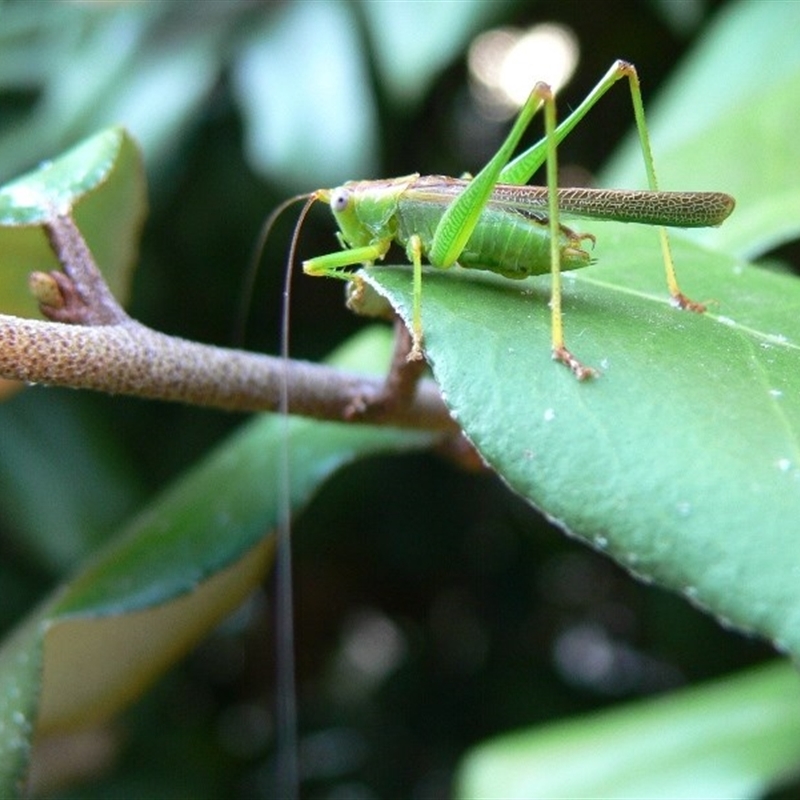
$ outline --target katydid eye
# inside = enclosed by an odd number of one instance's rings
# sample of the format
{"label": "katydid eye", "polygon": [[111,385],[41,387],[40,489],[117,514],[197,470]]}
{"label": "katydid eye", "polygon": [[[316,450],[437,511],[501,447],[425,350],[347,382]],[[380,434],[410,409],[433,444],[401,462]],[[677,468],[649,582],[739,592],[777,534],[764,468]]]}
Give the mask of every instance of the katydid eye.
{"label": "katydid eye", "polygon": [[345,211],[349,203],[350,197],[350,193],[345,187],[341,187],[333,191],[330,203],[331,207],[334,212],[341,212]]}

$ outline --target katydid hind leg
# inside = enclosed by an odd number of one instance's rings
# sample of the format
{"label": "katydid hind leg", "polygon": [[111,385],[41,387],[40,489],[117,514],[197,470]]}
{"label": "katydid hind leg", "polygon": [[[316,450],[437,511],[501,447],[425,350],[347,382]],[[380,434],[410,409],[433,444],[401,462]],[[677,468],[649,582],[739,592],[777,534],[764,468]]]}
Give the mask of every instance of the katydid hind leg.
{"label": "katydid hind leg", "polygon": [[545,84],[539,83],[534,88],[519,113],[510,132],[495,154],[467,185],[463,192],[453,201],[442,216],[436,228],[428,257],[433,266],[448,267],[456,262],[473,232],[496,184],[537,111],[541,108],[544,94],[550,90]]}
{"label": "katydid hind leg", "polygon": [[[560,144],[598,102],[621,78],[626,77],[628,69],[632,69],[635,76],[635,69],[626,62],[617,60],[574,111],[555,127],[554,136],[556,145]],[[508,163],[500,173],[498,182],[515,185],[526,185],[534,174],[547,160],[549,144],[546,136]]]}
{"label": "katydid hind leg", "polygon": [[[651,191],[658,191],[658,186],[649,135],[646,122],[638,75],[634,65],[622,62],[624,73],[629,79],[635,121],[649,186]],[[689,299],[681,290],[679,286],[672,256],[668,234],[665,227],[659,226],[658,231],[668,288],[674,305],[680,308],[701,313],[705,311],[705,305]]]}
{"label": "katydid hind leg", "polygon": [[[605,94],[621,79],[627,78],[638,136],[649,189],[658,192],[658,186],[649,135],[647,127],[638,74],[634,65],[622,60],[617,60],[576,109],[555,128],[554,137],[557,146],[567,136]],[[526,185],[533,175],[547,159],[550,145],[546,136],[509,163],[500,173],[498,182],[516,185]],[[681,290],[678,283],[667,232],[664,227],[659,227],[658,232],[668,288],[674,304],[680,308],[700,312],[705,311],[705,306],[689,299]]]}

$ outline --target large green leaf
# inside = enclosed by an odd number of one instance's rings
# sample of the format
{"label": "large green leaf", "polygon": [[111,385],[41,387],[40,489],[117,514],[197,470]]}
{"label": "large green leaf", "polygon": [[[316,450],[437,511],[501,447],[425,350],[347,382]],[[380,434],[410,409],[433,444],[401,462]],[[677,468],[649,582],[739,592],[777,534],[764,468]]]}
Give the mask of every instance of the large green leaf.
{"label": "large green leaf", "polygon": [[[800,281],[772,274],[683,242],[675,242],[675,254],[694,297],[717,299],[713,310],[703,316],[670,308],[663,282],[656,239],[650,231],[615,232],[602,239],[603,264],[570,278],[566,292],[567,342],[584,362],[604,370],[600,379],[582,383],[550,358],[547,278],[530,280],[526,286],[453,274],[425,274],[423,308],[426,353],[451,410],[481,453],[512,487],[572,533],[609,554],[639,576],[677,590],[726,621],[767,636],[781,647],[800,655],[800,586],[795,569],[800,560],[800,453],[798,449],[800,373]],[[409,314],[410,282],[407,270],[382,267],[369,273],[406,318]]]}
{"label": "large green leaf", "polygon": [[[705,157],[694,161],[691,188],[726,189],[726,178],[734,173],[744,192],[732,217],[721,228],[735,232],[701,243],[692,235],[675,230],[671,238],[683,289],[694,299],[711,302],[705,315],[670,308],[655,232],[633,225],[581,225],[597,235],[597,265],[565,277],[566,342],[579,358],[604,372],[598,380],[579,384],[566,370],[549,359],[548,277],[517,284],[484,274],[425,274],[423,292],[423,324],[428,358],[449,406],[476,446],[512,487],[572,533],[610,555],[635,574],[678,591],[725,622],[765,635],[780,648],[800,656],[800,588],[795,567],[800,561],[800,320],[800,281],[755,268],[731,255],[744,250],[735,231],[740,219],[748,230],[761,199],[745,188],[761,180],[761,195],[769,196],[773,177],[780,197],[788,191],[777,163],[800,163],[800,144],[787,123],[797,104],[783,70],[770,92],[771,114],[753,120],[739,104],[739,117],[731,118],[729,103],[711,102],[700,126],[683,124],[682,146],[688,160],[698,147]],[[775,47],[786,33],[765,4],[741,4],[705,42],[705,59],[721,67],[736,49],[745,21],[772,35],[761,48]],[[408,269],[369,269],[369,277],[408,320],[411,299]],[[752,251],[787,233],[786,217],[764,222]],[[683,92],[688,107],[670,106],[675,120],[697,116],[696,92]],[[711,153],[707,141],[736,141],[742,151],[727,146]],[[779,149],[769,151],[777,119],[783,122]],[[763,160],[748,161],[745,143],[759,152]],[[800,198],[800,180],[790,190]],[[763,159],[777,167],[766,172]]]}

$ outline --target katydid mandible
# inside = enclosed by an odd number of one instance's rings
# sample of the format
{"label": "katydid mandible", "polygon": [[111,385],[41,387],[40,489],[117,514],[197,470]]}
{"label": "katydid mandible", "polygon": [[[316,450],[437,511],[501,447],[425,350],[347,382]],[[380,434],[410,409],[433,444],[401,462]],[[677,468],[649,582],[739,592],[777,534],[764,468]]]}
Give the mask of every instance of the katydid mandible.
{"label": "katydid mandible", "polygon": [[[516,280],[551,271],[551,312],[552,354],[580,379],[597,375],[597,370],[583,365],[568,349],[563,336],[560,272],[588,266],[592,260],[582,242],[595,240],[592,235],[576,233],[559,223],[560,212],[579,217],[658,225],[667,284],[674,306],[700,312],[705,308],[685,296],[678,285],[665,226],[703,227],[720,225],[734,209],[734,198],[719,192],[659,192],[657,183],[637,73],[633,64],[617,60],[576,110],[556,127],[555,99],[548,85],[538,82],[520,111],[507,138],[483,169],[470,180],[413,174],[395,179],[348,182],[335,189],[323,189],[294,199],[308,199],[297,227],[316,200],[329,204],[339,229],[337,236],[343,250],[304,261],[305,274],[355,280],[349,268],[360,265],[366,267],[384,258],[393,241],[404,247],[413,267],[412,348],[408,359],[421,359],[424,334],[421,321],[423,257],[434,267],[447,268],[457,263],[463,267],[488,270]],[[557,189],[557,146],[616,81],[627,77],[649,190]],[[545,137],[513,160],[512,155],[535,114],[543,108]],[[544,162],[548,179],[544,188],[524,185]]]}

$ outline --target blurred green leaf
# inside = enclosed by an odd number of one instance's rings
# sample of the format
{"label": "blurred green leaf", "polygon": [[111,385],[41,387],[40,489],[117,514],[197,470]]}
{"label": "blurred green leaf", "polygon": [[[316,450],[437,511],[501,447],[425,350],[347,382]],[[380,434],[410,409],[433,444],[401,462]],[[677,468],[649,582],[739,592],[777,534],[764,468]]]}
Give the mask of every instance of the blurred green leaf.
{"label": "blurred green leaf", "polygon": [[[0,167],[6,175],[27,167],[32,154],[58,151],[99,128],[120,123],[135,133],[151,165],[173,150],[177,140],[192,123],[218,77],[224,53],[223,43],[247,5],[230,1],[225,9],[218,4],[200,4],[190,19],[171,4],[70,4],[66,3],[4,4],[0,43],[0,77],[6,86],[17,84],[39,95],[31,111],[0,131]],[[28,56],[32,52],[48,54],[36,64]]]}
{"label": "blurred green leaf", "polygon": [[34,721],[39,697],[42,661],[43,630],[37,618],[30,625],[19,628],[15,635],[6,638],[0,649],[0,792],[5,798],[23,797],[25,781],[34,731]]}
{"label": "blurred green leaf", "polygon": [[503,736],[480,745],[467,755],[459,769],[457,796],[465,798],[528,798],[576,798],[585,797],[687,800],[762,797],[766,791],[796,773],[800,757],[800,678],[789,664],[779,663],[651,700]]}
{"label": "blurred green leaf", "polygon": [[[0,84],[39,93],[33,109],[0,132],[0,177],[27,167],[32,154],[56,151],[100,127],[121,123],[137,137],[151,167],[173,154],[210,101],[225,70],[230,69],[234,94],[242,113],[248,159],[256,172],[304,189],[338,183],[346,177],[375,174],[378,157],[375,99],[370,92],[370,58],[374,58],[390,94],[397,103],[415,102],[483,24],[502,13],[507,3],[349,3],[323,2],[257,6],[245,0],[198,4],[190,16],[173,4],[56,4],[7,4],[0,33]],[[31,52],[48,52],[48,59],[30,59]],[[363,42],[363,30],[369,30],[370,43]]]}
{"label": "blurred green leaf", "polygon": [[[90,409],[78,403],[76,396],[56,391],[32,391],[15,397],[0,405],[0,428],[3,432],[3,445],[0,449],[0,502],[8,536],[20,550],[51,574],[61,575],[91,553],[106,539],[113,527],[142,501],[143,493],[118,441]],[[68,454],[68,470],[64,460],[53,454]]]}
{"label": "blurred green leaf", "polygon": [[[766,4],[751,0],[731,4],[722,11],[691,56],[675,72],[648,113],[657,170],[663,189],[716,190],[732,193],[738,203],[733,219],[719,228],[693,232],[693,236],[704,244],[743,257],[754,257],[800,235],[800,140],[795,132],[796,102],[800,92],[800,53],[795,34],[800,24],[800,3]],[[633,188],[642,184],[644,173],[636,142],[631,137],[603,172],[603,184]],[[760,66],[774,64],[767,76]]]}
{"label": "blurred green leaf", "polygon": [[[377,159],[376,124],[373,99],[370,94],[366,60],[358,39],[350,4],[323,1],[286,4],[274,18],[267,18],[239,54],[234,66],[234,89],[246,123],[246,145],[249,161],[257,172],[276,177],[286,184],[313,188],[341,182],[347,175],[374,174]],[[287,75],[288,64],[293,64],[290,81],[277,76]]]}
{"label": "blurred green leaf", "polygon": [[[269,534],[276,522],[284,425],[278,417],[265,415],[250,422],[140,512],[93,560],[25,621],[0,650],[0,684],[8,701],[0,705],[0,752],[9,754],[0,777],[0,796],[15,796],[15,784],[24,769],[31,734],[93,725],[111,715],[141,692],[173,661],[233,610],[262,578],[271,556],[272,543]],[[430,443],[430,436],[391,429],[296,420],[289,425],[293,509],[305,505],[318,486],[345,463],[369,453],[417,448]],[[362,369],[384,370],[391,346],[386,329],[362,333],[339,363],[355,358]]]}
{"label": "blurred green leaf", "polygon": [[368,25],[375,58],[380,69],[381,81],[397,104],[417,103],[438,73],[464,49],[469,40],[503,11],[502,4],[473,2],[469,3],[443,3],[436,0],[418,0],[413,3],[378,3],[361,0],[360,6]]}
{"label": "blurred green leaf", "polygon": [[49,271],[60,267],[42,231],[42,224],[57,211],[71,210],[108,284],[119,299],[124,300],[128,292],[131,272],[138,256],[139,239],[146,210],[145,178],[139,148],[122,128],[111,128],[93,136],[51,162],[45,162],[37,169],[0,188],[0,291],[3,313],[21,316],[38,316],[38,308],[28,289],[28,276],[33,270]]}

